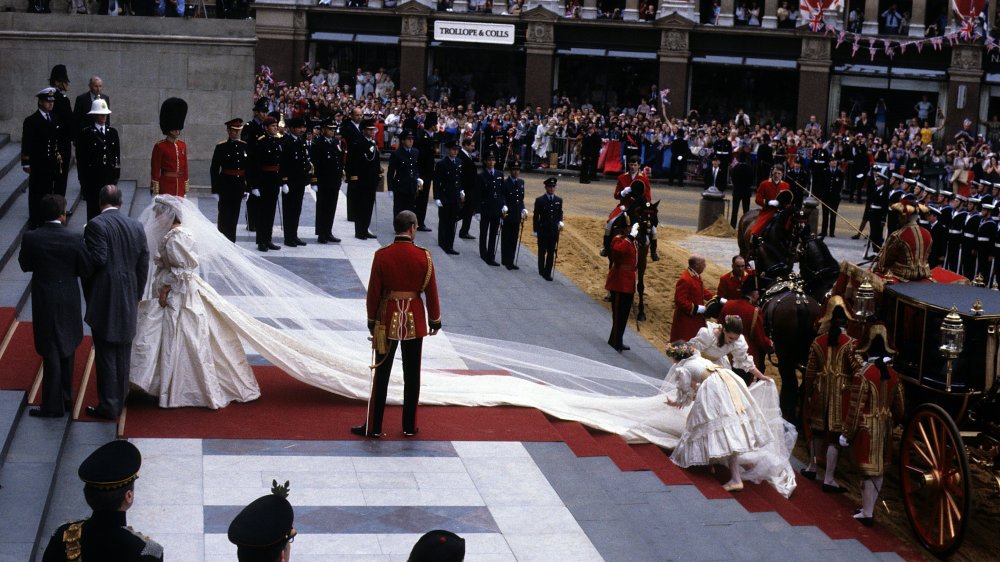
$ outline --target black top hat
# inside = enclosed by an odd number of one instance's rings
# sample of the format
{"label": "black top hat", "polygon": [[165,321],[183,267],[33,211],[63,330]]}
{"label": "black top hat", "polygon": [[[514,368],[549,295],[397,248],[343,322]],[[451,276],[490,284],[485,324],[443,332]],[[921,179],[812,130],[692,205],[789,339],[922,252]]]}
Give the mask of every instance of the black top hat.
{"label": "black top hat", "polygon": [[547,187],[555,187],[557,184],[557,178],[553,177],[549,177],[544,180],[544,186]]}
{"label": "black top hat", "polygon": [[269,494],[255,500],[241,510],[228,527],[228,540],[238,546],[240,550],[265,550],[281,547],[296,534],[293,527],[294,515],[293,508],[286,498],[276,494]]}
{"label": "black top hat", "polygon": [[419,126],[416,120],[412,117],[407,117],[402,123],[402,128],[405,130],[415,131]]}
{"label": "black top hat", "polygon": [[136,479],[141,465],[141,452],[131,443],[124,440],[115,440],[101,446],[87,457],[81,464],[77,473],[87,487],[98,489],[109,490],[120,488],[127,485]]}
{"label": "black top hat", "polygon": [[465,540],[454,533],[444,530],[433,530],[423,535],[414,546],[408,558],[408,562],[461,562],[465,556]]}
{"label": "black top hat", "polygon": [[187,103],[181,98],[172,97],[164,101],[160,108],[159,120],[161,131],[165,134],[172,130],[183,130],[188,108]]}
{"label": "black top hat", "polygon": [[412,139],[414,138],[414,134],[412,130],[409,129],[405,129],[400,133],[399,138],[401,140]]}
{"label": "black top hat", "polygon": [[262,97],[256,100],[253,106],[253,112],[262,112],[266,113],[268,111],[269,103],[268,98]]}
{"label": "black top hat", "polygon": [[236,118],[228,121],[224,124],[228,127],[226,128],[235,129],[242,129],[244,125],[244,121],[240,118]]}
{"label": "black top hat", "polygon": [[51,70],[49,80],[51,82],[59,81],[70,82],[70,80],[68,77],[66,66],[62,64],[59,64],[54,66]]}
{"label": "black top hat", "polygon": [[300,127],[305,127],[306,125],[304,118],[291,118],[286,121],[286,128],[289,129]]}

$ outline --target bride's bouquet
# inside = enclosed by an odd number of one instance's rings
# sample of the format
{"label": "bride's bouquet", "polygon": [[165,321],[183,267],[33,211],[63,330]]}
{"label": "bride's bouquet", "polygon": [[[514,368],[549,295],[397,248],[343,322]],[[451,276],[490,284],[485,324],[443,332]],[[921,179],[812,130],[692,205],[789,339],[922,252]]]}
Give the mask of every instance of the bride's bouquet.
{"label": "bride's bouquet", "polygon": [[665,352],[668,357],[675,361],[680,361],[688,358],[695,354],[697,348],[685,341],[681,341],[679,342],[675,342],[667,345]]}

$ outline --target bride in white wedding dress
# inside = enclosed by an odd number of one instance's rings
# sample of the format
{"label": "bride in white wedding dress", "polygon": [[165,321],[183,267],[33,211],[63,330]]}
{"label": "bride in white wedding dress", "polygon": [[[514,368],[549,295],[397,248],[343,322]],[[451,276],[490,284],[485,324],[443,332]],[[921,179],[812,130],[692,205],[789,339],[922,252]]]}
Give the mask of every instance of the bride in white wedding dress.
{"label": "bride in white wedding dress", "polygon": [[[353,324],[364,330],[366,313],[363,300],[335,298],[307,281],[248,250],[233,245],[198,210],[194,202],[163,195],[139,217],[149,232],[157,229],[156,205],[165,204],[181,213],[184,229],[197,241],[200,252],[198,275],[191,278],[213,290],[198,292],[206,311],[216,324],[228,326],[249,347],[290,376],[305,383],[348,398],[367,400],[371,384],[369,332],[343,329]],[[596,429],[619,435],[631,443],[653,443],[666,448],[674,448],[683,434],[689,409],[667,406],[668,397],[676,393],[676,386],[651,377],[553,349],[446,332],[425,342],[420,405],[485,406],[518,406],[535,408],[560,419],[576,421]],[[796,432],[782,423],[773,384],[755,383],[749,390],[767,418],[772,437],[769,447],[748,452],[742,477],[755,482],[768,481],[787,497],[795,488],[788,456]],[[399,377],[391,379],[387,404],[402,404],[402,383]],[[456,360],[465,369],[501,371],[506,374],[469,376],[455,372]],[[431,366],[430,358],[451,361],[449,368]]]}

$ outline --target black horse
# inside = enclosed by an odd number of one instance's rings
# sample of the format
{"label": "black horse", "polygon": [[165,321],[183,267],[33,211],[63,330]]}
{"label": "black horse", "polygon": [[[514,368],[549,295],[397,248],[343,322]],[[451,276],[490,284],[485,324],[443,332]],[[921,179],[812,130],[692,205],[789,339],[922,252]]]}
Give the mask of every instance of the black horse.
{"label": "black horse", "polygon": [[741,255],[748,261],[753,260],[754,268],[763,280],[771,282],[788,277],[793,270],[794,264],[798,262],[810,237],[808,219],[809,211],[791,206],[786,206],[779,211],[766,226],[759,236],[750,235],[750,228],[757,218],[759,211],[752,211],[743,215],[738,226],[738,242]]}

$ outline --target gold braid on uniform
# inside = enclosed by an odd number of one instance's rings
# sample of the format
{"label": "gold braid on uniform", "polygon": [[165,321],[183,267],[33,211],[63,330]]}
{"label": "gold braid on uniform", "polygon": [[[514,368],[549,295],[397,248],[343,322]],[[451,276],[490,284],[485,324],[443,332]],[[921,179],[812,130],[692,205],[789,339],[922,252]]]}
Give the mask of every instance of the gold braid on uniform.
{"label": "gold braid on uniform", "polygon": [[65,549],[65,553],[67,561],[71,561],[82,562],[82,549],[81,545],[82,531],[82,525],[83,521],[78,521],[69,524],[63,533],[63,540]]}

